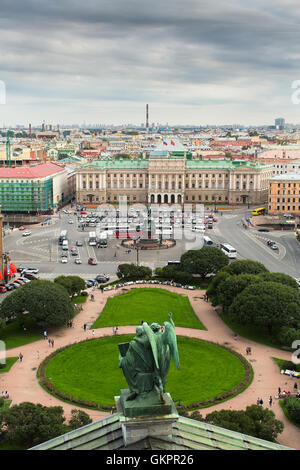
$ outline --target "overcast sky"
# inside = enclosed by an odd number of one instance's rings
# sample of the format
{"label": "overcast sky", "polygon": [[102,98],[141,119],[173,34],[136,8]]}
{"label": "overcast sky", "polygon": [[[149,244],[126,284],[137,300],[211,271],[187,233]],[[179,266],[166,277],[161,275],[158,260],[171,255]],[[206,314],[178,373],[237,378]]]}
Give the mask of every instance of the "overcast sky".
{"label": "overcast sky", "polygon": [[145,123],[145,104],[149,103],[150,121],[173,124],[214,124],[231,123],[254,124],[273,124],[276,117],[284,117],[287,122],[300,123],[300,106],[292,103],[292,82],[300,79],[300,0],[186,0],[59,0],[0,0],[0,80],[6,84],[6,104],[0,104],[0,123],[10,124],[67,123]]}

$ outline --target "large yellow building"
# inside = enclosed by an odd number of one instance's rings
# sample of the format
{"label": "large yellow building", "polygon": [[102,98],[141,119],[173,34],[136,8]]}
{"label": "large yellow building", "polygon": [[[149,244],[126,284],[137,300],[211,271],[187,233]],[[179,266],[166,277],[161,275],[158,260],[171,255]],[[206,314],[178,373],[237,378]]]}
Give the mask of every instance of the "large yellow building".
{"label": "large yellow building", "polygon": [[233,161],[224,159],[215,161],[204,160],[192,157],[192,154],[184,151],[157,150],[150,153],[150,157],[144,154],[137,158],[100,158],[81,166],[76,172],[76,198],[78,203],[85,204],[94,204],[106,202],[118,202],[120,196],[127,196],[128,202],[157,203],[218,203],[241,204],[249,203],[258,204],[266,203],[268,196],[269,180],[273,175],[273,169],[271,165],[263,165],[246,161]]}
{"label": "large yellow building", "polygon": [[300,173],[286,173],[288,174],[283,174],[273,177],[269,182],[269,198],[268,202],[269,210],[269,214],[274,215],[281,214],[285,213],[294,214],[300,213]]}

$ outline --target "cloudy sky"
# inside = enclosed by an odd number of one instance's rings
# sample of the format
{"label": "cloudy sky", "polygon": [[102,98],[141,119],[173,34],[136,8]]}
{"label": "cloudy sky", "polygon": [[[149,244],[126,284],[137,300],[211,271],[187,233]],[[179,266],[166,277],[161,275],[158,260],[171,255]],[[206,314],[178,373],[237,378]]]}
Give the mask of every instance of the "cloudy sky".
{"label": "cloudy sky", "polygon": [[284,117],[287,122],[300,123],[300,104],[292,104],[292,82],[300,79],[300,2],[296,0],[188,0],[83,0],[0,0],[0,80],[6,84],[6,104],[0,104],[0,124],[51,123],[102,123],[111,124],[134,123],[139,124],[145,121],[145,103],[150,105],[150,121],[173,124],[214,124],[231,123],[254,124],[273,124],[275,117]]}

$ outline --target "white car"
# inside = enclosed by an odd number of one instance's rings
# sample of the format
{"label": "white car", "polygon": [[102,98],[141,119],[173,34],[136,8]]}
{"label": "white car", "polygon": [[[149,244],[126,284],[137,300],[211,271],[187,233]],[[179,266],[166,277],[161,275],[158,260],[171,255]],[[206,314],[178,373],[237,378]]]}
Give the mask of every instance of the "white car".
{"label": "white car", "polygon": [[73,224],[74,222],[71,218],[68,222],[69,224]]}
{"label": "white car", "polygon": [[76,258],[75,260],[75,264],[82,264],[82,262],[80,258]]}
{"label": "white car", "polygon": [[66,257],[62,257],[61,259],[61,263],[67,263],[68,262],[68,258]]}
{"label": "white car", "polygon": [[29,236],[31,233],[31,231],[29,230],[25,230],[22,235],[23,236]]}

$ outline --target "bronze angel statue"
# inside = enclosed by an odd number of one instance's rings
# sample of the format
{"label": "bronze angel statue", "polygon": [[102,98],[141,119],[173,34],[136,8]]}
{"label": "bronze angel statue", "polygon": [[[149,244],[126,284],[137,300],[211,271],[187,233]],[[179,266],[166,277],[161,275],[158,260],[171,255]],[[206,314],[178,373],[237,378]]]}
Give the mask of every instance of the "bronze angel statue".
{"label": "bronze angel statue", "polygon": [[164,322],[164,329],[157,323],[152,323],[149,327],[148,323],[144,322],[136,330],[136,335],[130,343],[125,343],[119,344],[120,353],[119,358],[119,367],[122,369],[130,390],[130,394],[127,400],[132,400],[140,395],[155,391],[160,395],[162,402],[171,359],[172,357],[178,369],[180,369],[179,358],[175,330],[175,326],[172,319],[172,314],[170,311],[169,316],[169,322]]}

